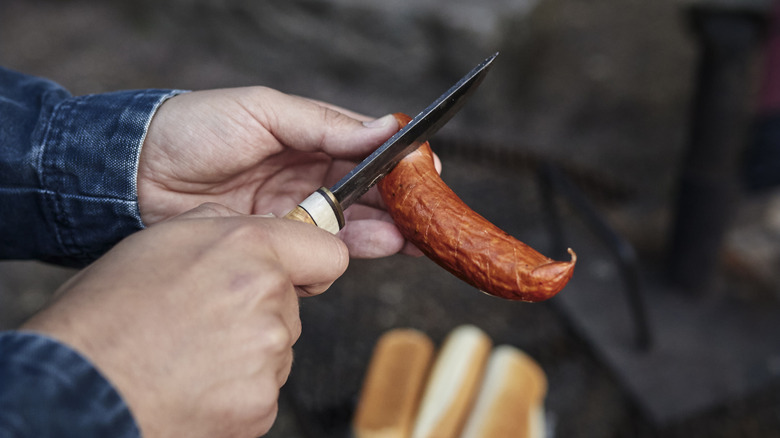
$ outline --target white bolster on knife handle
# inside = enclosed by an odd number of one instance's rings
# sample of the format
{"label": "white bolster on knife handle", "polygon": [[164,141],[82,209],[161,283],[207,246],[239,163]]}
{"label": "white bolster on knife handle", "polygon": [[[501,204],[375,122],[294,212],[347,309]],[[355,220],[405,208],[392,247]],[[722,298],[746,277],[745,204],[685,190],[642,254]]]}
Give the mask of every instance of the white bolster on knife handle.
{"label": "white bolster on knife handle", "polygon": [[327,187],[321,187],[304,200],[294,209],[283,217],[311,224],[335,234],[343,227],[345,222],[342,208],[331,191]]}

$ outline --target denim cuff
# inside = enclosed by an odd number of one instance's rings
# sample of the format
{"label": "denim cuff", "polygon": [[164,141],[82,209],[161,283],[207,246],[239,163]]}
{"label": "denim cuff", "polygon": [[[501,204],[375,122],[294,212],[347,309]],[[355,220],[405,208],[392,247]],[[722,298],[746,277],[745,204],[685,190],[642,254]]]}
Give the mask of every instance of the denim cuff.
{"label": "denim cuff", "polygon": [[49,261],[75,266],[84,266],[99,257],[124,237],[143,228],[137,201],[136,183],[140,151],[150,122],[158,107],[167,99],[183,91],[157,89],[127,91],[72,97],[63,100],[53,107],[46,126],[39,131],[40,159],[41,207],[53,229],[53,234],[61,251],[59,256],[49,257]]}
{"label": "denim cuff", "polygon": [[123,399],[105,378],[80,354],[61,343],[39,334],[20,332],[1,332],[0,337],[0,436],[31,437],[96,438],[100,437],[133,438],[140,437],[140,431]]}

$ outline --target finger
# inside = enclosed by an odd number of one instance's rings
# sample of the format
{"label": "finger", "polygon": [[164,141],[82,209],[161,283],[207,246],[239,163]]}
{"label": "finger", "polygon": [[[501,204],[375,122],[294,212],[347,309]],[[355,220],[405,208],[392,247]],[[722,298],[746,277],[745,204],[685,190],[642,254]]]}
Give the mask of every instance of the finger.
{"label": "finger", "polygon": [[339,237],[341,237],[349,250],[350,256],[357,258],[376,258],[385,257],[399,252],[404,246],[406,242],[396,227],[392,224],[382,220],[377,220],[368,219],[349,222],[339,233]]}
{"label": "finger", "polygon": [[259,248],[270,246],[283,271],[289,278],[299,295],[315,295],[324,291],[345,271],[349,260],[349,254],[346,245],[339,238],[328,232],[308,224],[285,219],[280,219],[267,216],[245,216],[220,204],[207,203],[176,217],[178,220],[237,217],[238,220],[247,220],[252,229],[249,239],[257,241],[247,242],[245,234],[239,234],[250,247]]}
{"label": "finger", "polygon": [[[390,246],[382,248],[375,246],[371,252],[364,251],[364,246],[380,245],[376,242],[367,241],[362,235],[354,236],[353,233],[377,233],[376,228],[380,228],[380,232],[388,232],[385,225],[376,224],[381,221],[392,225],[396,228],[390,214],[383,210],[359,204],[354,204],[345,213],[348,225],[352,224],[352,228],[347,232],[342,231],[339,235],[345,242],[349,248],[351,257],[360,258],[375,258],[395,254],[391,251],[398,245],[394,237],[381,239],[390,242]],[[411,242],[405,241],[398,253],[414,257],[419,257],[425,255]],[[355,224],[362,221],[362,224]]]}
{"label": "finger", "polygon": [[286,383],[289,377],[293,363],[294,359],[294,352],[292,348],[290,348],[288,353],[287,353],[282,361],[282,364],[278,370],[276,376],[278,384],[280,388]]}
{"label": "finger", "polygon": [[185,219],[208,218],[226,217],[237,216],[241,216],[241,213],[221,204],[215,203],[204,203],[179,215],[167,220],[181,220]]}
{"label": "finger", "polygon": [[[245,391],[249,392],[248,398],[254,399],[254,403],[247,405],[246,401],[237,406],[235,400],[232,401],[235,410],[240,412],[249,410],[248,414],[254,420],[242,428],[240,436],[263,436],[268,433],[277,418],[278,412],[278,401],[280,388],[276,382],[276,376],[267,374],[259,377],[254,380],[254,384],[246,387]],[[233,434],[223,433],[224,436],[239,436],[239,434]],[[227,426],[232,425],[229,421]]]}
{"label": "finger", "polygon": [[254,333],[250,341],[244,343],[248,345],[252,342],[256,343],[254,351],[262,355],[265,361],[255,364],[251,363],[247,365],[251,371],[258,365],[265,363],[268,367],[264,372],[271,373],[276,377],[277,387],[282,387],[288,376],[293,360],[293,346],[298,338],[297,332],[300,322],[296,295],[292,292],[288,294],[296,302],[291,306],[283,306],[280,313],[274,313],[270,309],[274,304],[266,301],[258,303],[257,314],[253,316],[254,328]]}
{"label": "finger", "polygon": [[358,205],[366,206],[382,210],[386,210],[386,205],[382,198],[381,194],[376,186],[375,186],[370,189],[362,196],[358,199]]}
{"label": "finger", "polygon": [[326,102],[315,99],[303,97],[306,99],[321,106],[329,108],[344,114],[359,121],[364,122],[369,122],[377,118],[358,113],[348,109]]}
{"label": "finger", "polygon": [[268,221],[268,226],[264,234],[275,253],[283,269],[288,273],[291,281],[298,291],[299,295],[315,295],[324,291],[346,270],[349,260],[349,254],[346,245],[335,235],[311,225],[287,219],[273,219]]}
{"label": "finger", "polygon": [[399,253],[402,254],[413,257],[421,257],[425,255],[421,250],[410,241],[406,241],[403,247]]}
{"label": "finger", "polygon": [[353,158],[362,158],[375,149],[398,130],[398,124],[394,117],[386,116],[368,123],[345,114],[331,106],[325,106],[310,100],[269,89],[261,89],[263,95],[254,100],[247,106],[254,116],[258,117],[275,138],[285,145],[298,150],[310,152],[322,151],[334,157]]}
{"label": "finger", "polygon": [[371,219],[376,220],[382,220],[389,223],[393,223],[392,218],[386,210],[359,203],[353,205],[344,212],[346,223],[361,220]]}

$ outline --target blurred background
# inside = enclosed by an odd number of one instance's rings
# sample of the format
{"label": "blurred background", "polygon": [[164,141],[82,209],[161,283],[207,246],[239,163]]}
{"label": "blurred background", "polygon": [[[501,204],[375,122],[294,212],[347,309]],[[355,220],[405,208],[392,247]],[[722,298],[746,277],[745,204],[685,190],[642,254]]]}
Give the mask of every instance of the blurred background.
{"label": "blurred background", "polygon": [[[486,331],[495,342],[516,345],[540,362],[551,382],[546,402],[549,435],[563,437],[780,437],[780,308],[780,202],[776,112],[780,87],[772,81],[774,28],[771,1],[593,0],[485,0],[481,1],[235,0],[0,0],[0,63],[6,67],[54,79],[76,95],[135,88],[201,89],[262,84],[376,116],[397,111],[416,114],[477,63],[499,51],[493,70],[469,103],[431,142],[444,164],[443,178],[473,208],[503,228],[553,257],[572,246],[580,257],[572,282],[558,297],[540,304],[505,302],[479,293],[425,259],[356,260],[327,294],[302,301],[303,334],[296,347],[296,361],[289,383],[283,388],[279,418],[268,437],[346,436],[363,374],[378,335],[393,327],[417,327],[439,342],[455,326],[471,322]],[[0,329],[13,328],[38,308],[75,271],[26,261],[0,262]]]}

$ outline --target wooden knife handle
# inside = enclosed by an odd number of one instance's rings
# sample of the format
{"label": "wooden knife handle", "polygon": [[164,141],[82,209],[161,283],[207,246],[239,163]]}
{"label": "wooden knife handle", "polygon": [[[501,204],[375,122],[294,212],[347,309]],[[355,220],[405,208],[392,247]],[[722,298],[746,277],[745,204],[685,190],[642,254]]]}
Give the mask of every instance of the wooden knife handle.
{"label": "wooden knife handle", "polygon": [[345,222],[343,212],[340,205],[333,194],[327,188],[323,187],[313,193],[302,202],[295,208],[286,214],[285,218],[311,224],[335,234],[344,226]]}
{"label": "wooden knife handle", "polygon": [[302,207],[299,205],[285,215],[284,218],[290,219],[301,222],[308,223],[312,225],[317,225],[316,223],[309,213]]}

